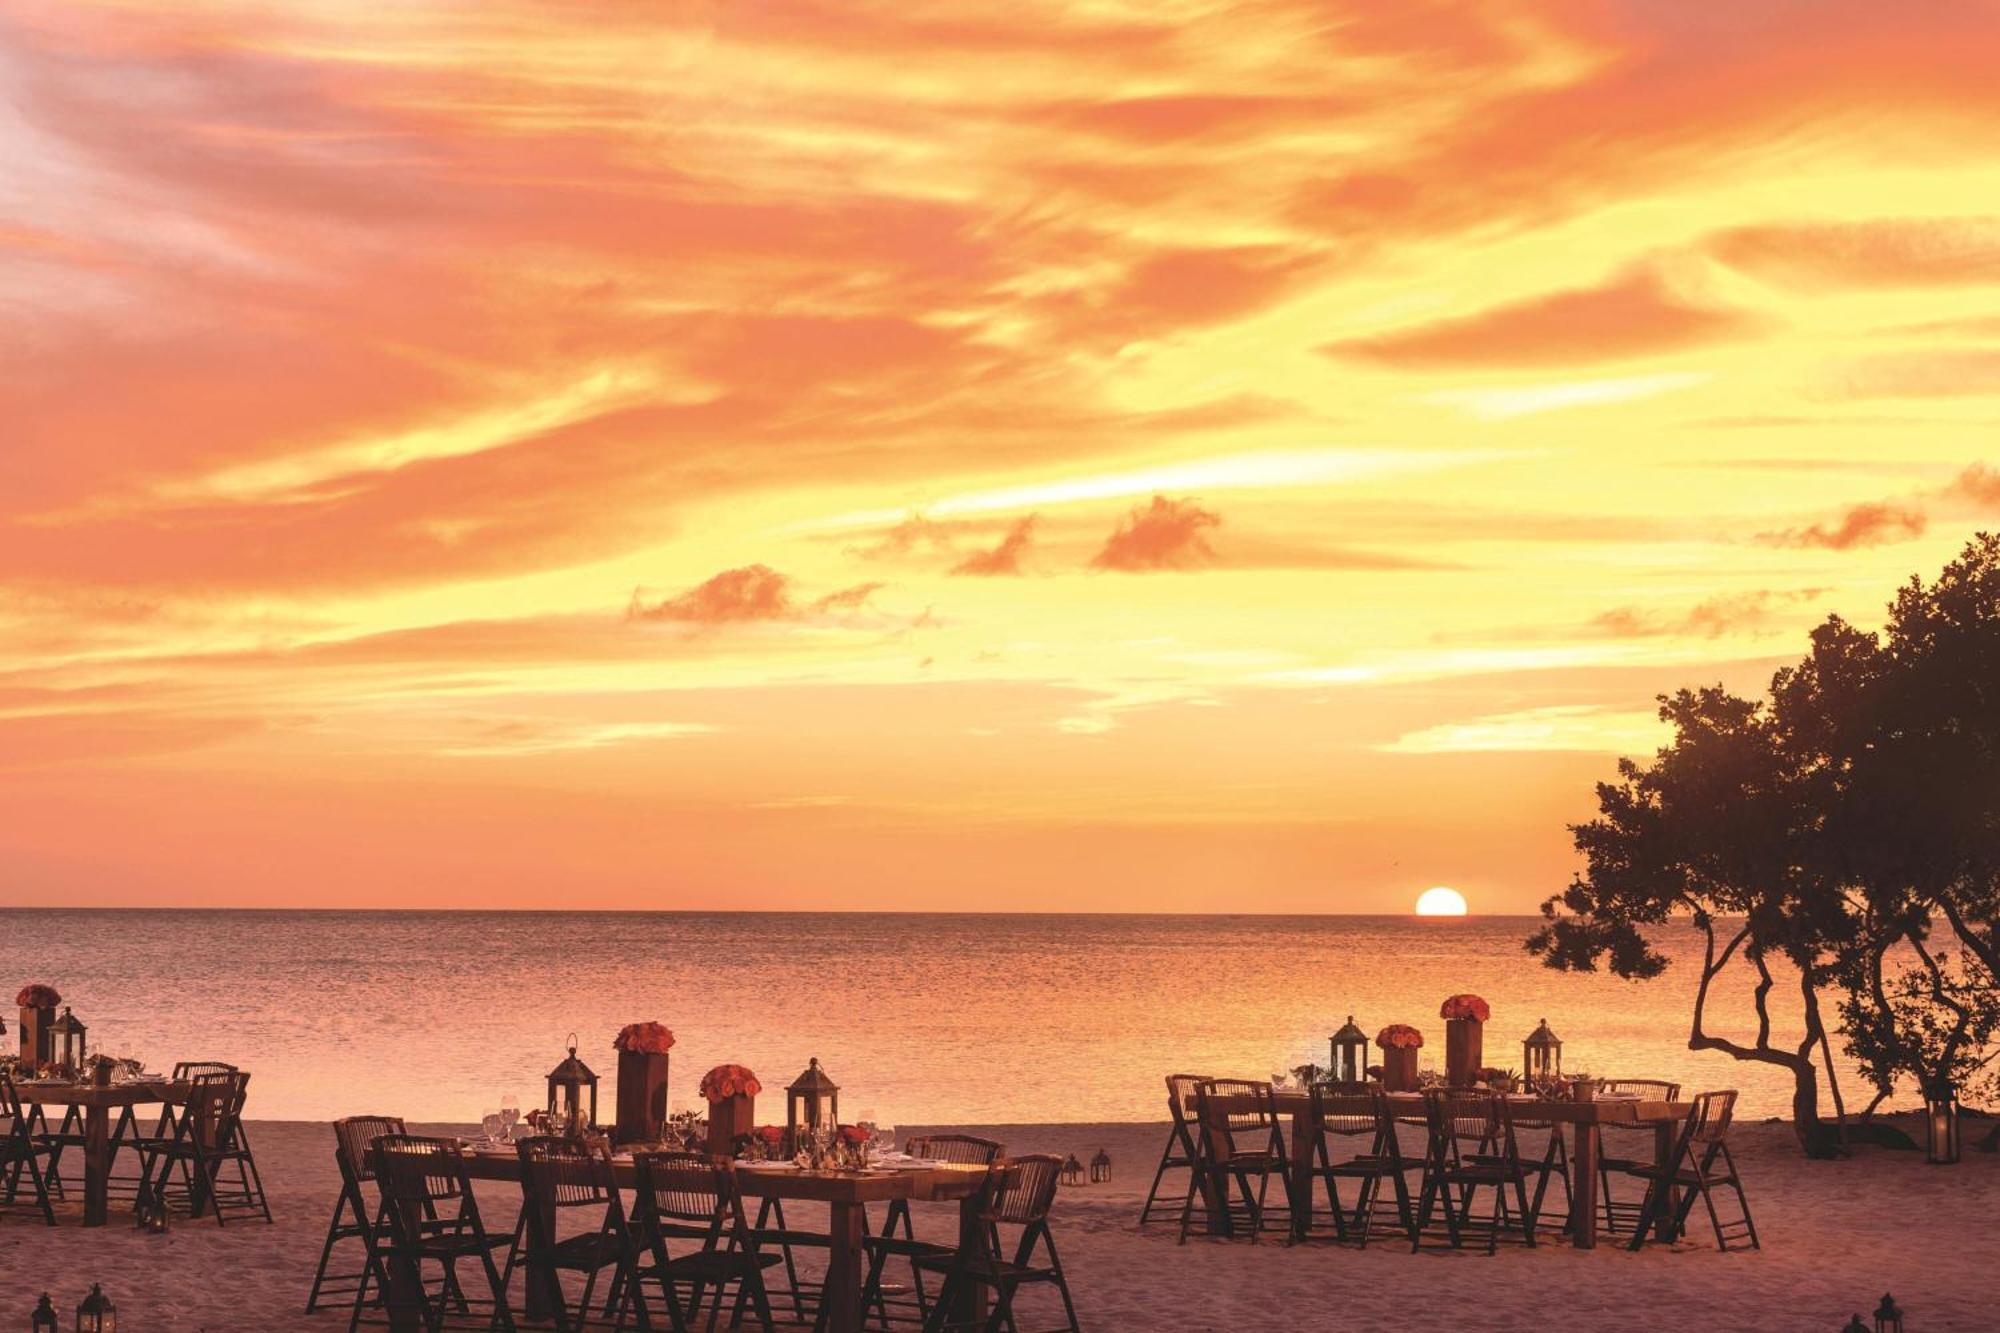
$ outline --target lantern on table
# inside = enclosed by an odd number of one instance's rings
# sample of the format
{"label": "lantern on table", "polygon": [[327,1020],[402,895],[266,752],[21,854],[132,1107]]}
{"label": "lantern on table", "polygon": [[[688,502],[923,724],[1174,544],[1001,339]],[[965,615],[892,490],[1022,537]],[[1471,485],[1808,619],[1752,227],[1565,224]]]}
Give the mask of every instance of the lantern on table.
{"label": "lantern on table", "polygon": [[81,1070],[85,1062],[87,1026],[75,1017],[69,1006],[64,1006],[60,1015],[51,1026],[52,1061],[72,1075]]}
{"label": "lantern on table", "polygon": [[115,1333],[117,1326],[116,1308],[112,1301],[103,1294],[100,1285],[93,1283],[90,1293],[77,1305],[75,1329],[77,1333]]}
{"label": "lantern on table", "polygon": [[56,1007],[61,1001],[60,995],[53,987],[39,983],[30,983],[18,992],[16,1002],[19,1007],[19,1059],[23,1072],[31,1074],[54,1061],[52,1031],[56,1017]]}
{"label": "lantern on table", "polygon": [[1894,1301],[1891,1295],[1885,1294],[1875,1313],[1874,1320],[1875,1333],[1903,1333],[1904,1327],[1903,1313]]}
{"label": "lantern on table", "polygon": [[787,1127],[793,1152],[819,1129],[832,1130],[838,1123],[838,1087],[820,1067],[816,1057],[811,1057],[808,1068],[787,1088]]}
{"label": "lantern on table", "polygon": [[1383,1053],[1382,1066],[1382,1082],[1385,1090],[1393,1092],[1414,1092],[1418,1085],[1418,1052],[1423,1045],[1423,1036],[1416,1028],[1403,1024],[1390,1024],[1377,1034],[1376,1043]]}
{"label": "lantern on table", "polygon": [[1368,1037],[1355,1022],[1354,1016],[1349,1014],[1345,1023],[1330,1039],[1330,1062],[1327,1074],[1329,1083],[1342,1087],[1355,1087],[1366,1083]]}
{"label": "lantern on table", "polygon": [[669,1051],[676,1041],[670,1029],[657,1022],[630,1023],[620,1030],[613,1044],[618,1054],[618,1074],[616,1088],[616,1120],[613,1135],[614,1145],[660,1142],[667,1119]]}
{"label": "lantern on table", "polygon": [[755,1097],[761,1090],[761,1083],[753,1071],[740,1064],[723,1064],[712,1069],[700,1080],[699,1091],[709,1106],[707,1125],[707,1144],[710,1155],[723,1158],[733,1157],[745,1139],[755,1133]]}
{"label": "lantern on table", "polygon": [[[597,1110],[597,1091],[598,1077],[577,1055],[576,1033],[570,1033],[568,1041],[568,1056],[547,1077],[547,1110],[549,1118],[566,1132],[573,1133],[595,1126]],[[588,1107],[584,1102],[584,1091],[588,1088]]]}
{"label": "lantern on table", "polygon": [[1927,1162],[1934,1164],[1952,1164],[1960,1161],[1960,1139],[1959,1110],[1954,1088],[1948,1081],[1929,1081],[1924,1089]]}
{"label": "lantern on table", "polygon": [[1538,1027],[1523,1041],[1523,1076],[1530,1087],[1542,1088],[1560,1078],[1562,1065],[1561,1054],[1563,1043],[1549,1027],[1545,1018],[1539,1021]]}
{"label": "lantern on table", "polygon": [[57,1333],[59,1326],[58,1318],[50,1295],[45,1291],[31,1317],[31,1333]]}

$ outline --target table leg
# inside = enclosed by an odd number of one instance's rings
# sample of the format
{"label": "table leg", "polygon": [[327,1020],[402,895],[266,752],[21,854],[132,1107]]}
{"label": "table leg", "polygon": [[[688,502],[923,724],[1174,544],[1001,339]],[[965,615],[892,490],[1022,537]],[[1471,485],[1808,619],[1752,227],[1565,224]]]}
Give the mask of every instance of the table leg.
{"label": "table leg", "polygon": [[1574,1150],[1572,1160],[1572,1195],[1571,1222],[1572,1242],[1577,1249],[1594,1249],[1597,1239],[1598,1213],[1600,1134],[1597,1124],[1579,1121],[1574,1126]]}
{"label": "table leg", "polygon": [[1291,1207],[1291,1233],[1294,1238],[1304,1238],[1310,1230],[1313,1182],[1312,1172],[1314,1140],[1319,1127],[1308,1110],[1302,1109],[1290,1116],[1290,1159],[1289,1196]]}
{"label": "table leg", "polygon": [[103,1106],[91,1106],[86,1109],[84,1154],[85,1164],[85,1191],[84,1222],[85,1226],[98,1227],[106,1225],[108,1217],[108,1181],[110,1170],[109,1109]]}
{"label": "table leg", "polygon": [[836,1200],[831,1203],[828,1268],[823,1293],[827,1316],[824,1326],[829,1333],[860,1333],[862,1328],[863,1242],[865,1231],[865,1207],[861,1204]]}
{"label": "table leg", "polygon": [[[559,1277],[555,1269],[542,1258],[531,1258],[527,1266],[525,1303],[526,1315],[530,1320],[545,1321],[553,1318],[555,1308],[561,1301]],[[556,1212],[552,1204],[544,1202],[538,1205],[539,1215],[530,1222],[530,1233],[524,1238],[533,1253],[532,1239],[533,1228],[539,1227],[541,1236],[555,1236]]]}
{"label": "table leg", "polygon": [[[1233,1223],[1230,1210],[1229,1179],[1224,1171],[1200,1171],[1201,1188],[1210,1236],[1233,1237]],[[1200,1144],[1205,1160],[1212,1163],[1220,1159],[1223,1154],[1215,1147],[1218,1136],[1227,1139],[1204,1126]]]}
{"label": "table leg", "polygon": [[[390,1329],[397,1333],[417,1333],[427,1327],[424,1293],[417,1261],[401,1245],[393,1245],[385,1258],[386,1290],[383,1298]],[[406,1234],[416,1235],[420,1224],[418,1210],[409,1208],[403,1223]]]}
{"label": "table leg", "polygon": [[[988,1318],[987,1288],[976,1282],[967,1282],[957,1296],[952,1318],[963,1327],[982,1327]],[[992,1242],[977,1208],[978,1196],[972,1195],[961,1201],[959,1245],[962,1251],[968,1247],[990,1250]]]}
{"label": "table leg", "polygon": [[[1664,1171],[1671,1161],[1679,1130],[1679,1122],[1661,1121],[1654,1125],[1654,1161],[1657,1168]],[[1674,1240],[1674,1220],[1679,1214],[1681,1193],[1677,1185],[1670,1184],[1666,1190],[1665,1207],[1657,1219],[1655,1234],[1660,1241],[1669,1243]]]}

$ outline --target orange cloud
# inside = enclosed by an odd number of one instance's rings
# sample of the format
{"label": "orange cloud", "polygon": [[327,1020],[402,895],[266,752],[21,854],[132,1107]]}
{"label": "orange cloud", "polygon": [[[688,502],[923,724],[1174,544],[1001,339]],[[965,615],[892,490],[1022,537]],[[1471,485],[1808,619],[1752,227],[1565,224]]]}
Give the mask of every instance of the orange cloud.
{"label": "orange cloud", "polygon": [[1628,606],[1615,608],[1593,617],[1590,627],[1613,637],[1630,638],[1681,636],[1714,639],[1733,634],[1761,632],[1779,624],[1784,609],[1824,596],[1826,588],[1810,588],[1787,591],[1759,590],[1704,599],[1684,613],[1667,613]]}
{"label": "orange cloud", "polygon": [[1744,336],[1758,327],[1758,321],[1742,313],[1686,300],[1657,271],[1637,270],[1598,287],[1565,291],[1495,307],[1473,315],[1423,324],[1409,330],[1324,345],[1322,352],[1408,368],[1462,365],[1540,365],[1618,359],[1676,350],[1692,345]]}
{"label": "orange cloud", "polygon": [[1851,507],[1834,523],[1821,523],[1760,533],[1756,539],[1763,544],[1782,547],[1847,550],[1911,539],[1922,535],[1928,525],[1927,517],[1920,511],[1904,506],[1887,503],[1865,503]]}
{"label": "orange cloud", "polygon": [[1091,562],[1094,568],[1127,572],[1143,572],[1196,569],[1213,563],[1216,557],[1204,533],[1221,524],[1220,514],[1202,508],[1192,500],[1174,500],[1156,494],[1148,505],[1134,508],[1107,540]]}
{"label": "orange cloud", "polygon": [[1951,284],[2000,281],[2000,219],[1895,219],[1862,223],[1765,225],[1728,229],[1709,238],[1703,248],[1722,262],[1771,280],[1807,288]]}
{"label": "orange cloud", "polygon": [[831,593],[803,606],[793,597],[793,580],[762,563],[725,571],[678,595],[649,604],[635,588],[626,613],[628,621],[671,621],[705,625],[788,620],[807,615],[860,608],[883,584],[863,583]]}
{"label": "orange cloud", "polygon": [[1975,463],[1965,468],[1945,491],[1947,496],[1969,500],[1984,507],[2000,507],[2000,470],[1983,463]]}
{"label": "orange cloud", "polygon": [[1032,545],[1037,516],[1031,514],[1017,521],[1010,527],[997,545],[991,549],[972,553],[952,568],[951,574],[965,576],[1011,576],[1023,573],[1023,563]]}

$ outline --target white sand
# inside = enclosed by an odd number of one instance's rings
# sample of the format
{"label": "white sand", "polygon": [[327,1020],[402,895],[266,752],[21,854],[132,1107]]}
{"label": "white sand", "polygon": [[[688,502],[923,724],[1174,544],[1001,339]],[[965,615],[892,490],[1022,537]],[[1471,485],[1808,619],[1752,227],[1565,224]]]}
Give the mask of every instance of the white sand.
{"label": "white sand", "polygon": [[[1805,1162],[1782,1125],[1739,1126],[1736,1145],[1765,1247],[1761,1252],[1717,1254],[1698,1215],[1688,1244],[1630,1254],[1610,1244],[1588,1253],[1557,1243],[1487,1255],[1430,1251],[1417,1255],[1382,1231],[1366,1253],[1321,1242],[1292,1247],[1197,1239],[1179,1248],[1171,1220],[1137,1230],[1138,1203],[1156,1162],[1165,1126],[1014,1126],[972,1131],[1003,1140],[1013,1152],[1110,1150],[1114,1182],[1064,1189],[1055,1219],[1084,1328],[1094,1333],[1267,1329],[1532,1330],[1639,1328],[1836,1333],[1853,1311],[1868,1312],[1886,1288],[1906,1307],[1910,1333],[2000,1329],[2000,1156],[1970,1152],[1958,1168],[1926,1167],[1917,1155],[1864,1148],[1846,1162]],[[68,1327],[75,1303],[94,1279],[105,1284],[129,1333],[238,1333],[345,1328],[345,1315],[300,1313],[335,1191],[331,1131],[325,1124],[253,1123],[252,1134],[279,1224],[177,1223],[163,1238],[138,1234],[114,1215],[112,1227],[87,1231],[72,1214],[54,1231],[15,1216],[0,1223],[0,1330],[25,1329],[35,1296],[51,1289]],[[482,1191],[490,1225],[511,1226],[514,1209],[506,1186]],[[949,1206],[924,1211],[941,1239],[956,1225]],[[808,1208],[790,1218],[794,1226],[819,1225]]]}

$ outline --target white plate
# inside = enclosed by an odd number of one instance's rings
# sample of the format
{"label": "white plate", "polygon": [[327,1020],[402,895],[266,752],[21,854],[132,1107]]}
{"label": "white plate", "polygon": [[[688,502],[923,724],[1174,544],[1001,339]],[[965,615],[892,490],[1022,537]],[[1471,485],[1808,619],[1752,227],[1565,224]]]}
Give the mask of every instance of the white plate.
{"label": "white plate", "polygon": [[736,1163],[737,1169],[742,1170],[770,1172],[795,1171],[800,1169],[795,1162],[785,1161],[765,1161],[744,1161]]}

